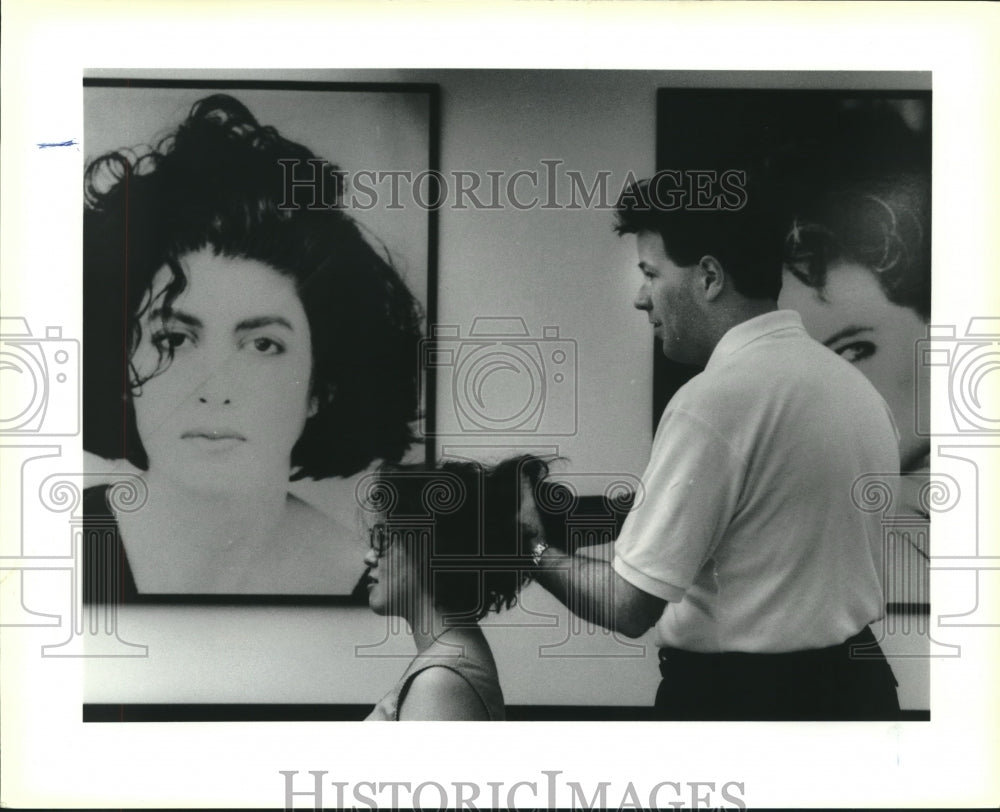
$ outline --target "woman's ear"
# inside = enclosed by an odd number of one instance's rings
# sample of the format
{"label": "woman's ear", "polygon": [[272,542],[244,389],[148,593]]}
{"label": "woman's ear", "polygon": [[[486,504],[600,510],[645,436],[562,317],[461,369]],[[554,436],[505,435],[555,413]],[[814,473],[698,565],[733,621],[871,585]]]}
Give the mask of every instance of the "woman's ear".
{"label": "woman's ear", "polygon": [[336,389],[333,383],[327,385],[322,393],[314,393],[310,396],[308,405],[307,418],[311,418],[318,414],[322,405],[333,403]]}

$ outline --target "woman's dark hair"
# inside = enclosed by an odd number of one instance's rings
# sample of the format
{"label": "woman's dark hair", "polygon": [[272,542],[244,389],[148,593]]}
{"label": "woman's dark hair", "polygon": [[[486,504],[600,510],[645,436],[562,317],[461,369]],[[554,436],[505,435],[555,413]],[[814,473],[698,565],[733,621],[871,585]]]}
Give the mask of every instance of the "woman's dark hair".
{"label": "woman's dark hair", "polygon": [[[342,207],[342,173],[303,146],[283,138],[274,127],[260,125],[243,104],[228,95],[213,95],[195,103],[184,123],[152,148],[111,152],[91,161],[85,172],[84,249],[84,448],[105,458],[124,458],[142,469],[149,463],[137,431],[132,399],[143,383],[130,361],[142,338],[141,320],[150,306],[148,295],[156,272],[166,267],[172,275],[158,306],[168,318],[171,305],[188,284],[182,262],[185,256],[206,248],[219,255],[261,262],[293,281],[309,321],[312,344],[311,396],[318,407],[291,453],[292,478],[344,476],[358,472],[377,459],[398,460],[414,440],[410,423],[417,418],[421,311],[391,263],[365,240],[357,223]],[[163,371],[172,360],[166,349],[153,376]],[[315,185],[289,183],[317,172]]]}
{"label": "woman's dark hair", "polygon": [[525,559],[525,549],[531,540],[524,538],[519,513],[523,481],[533,489],[549,475],[548,463],[540,458],[524,454],[490,466],[469,462],[448,461],[430,469],[422,465],[383,465],[366,487],[362,502],[366,510],[383,517],[390,540],[406,542],[408,553],[416,558],[430,588],[435,605],[455,620],[474,622],[491,612],[512,606],[521,587],[530,579],[531,561]]}
{"label": "woman's dark hair", "polygon": [[786,229],[784,262],[788,271],[823,295],[829,266],[838,261],[855,262],[871,270],[889,301],[912,309],[925,321],[929,319],[931,303],[930,246],[930,140],[928,132],[913,128],[905,122],[898,105],[871,102],[843,109],[827,126],[778,157],[777,166],[783,180]]}
{"label": "woman's dark hair", "polygon": [[925,321],[929,320],[931,302],[929,204],[929,178],[913,175],[899,175],[879,181],[862,181],[842,184],[801,207],[793,218],[786,240],[786,268],[802,282],[816,289],[822,298],[829,266],[838,261],[853,262],[871,270],[889,302],[912,309]]}

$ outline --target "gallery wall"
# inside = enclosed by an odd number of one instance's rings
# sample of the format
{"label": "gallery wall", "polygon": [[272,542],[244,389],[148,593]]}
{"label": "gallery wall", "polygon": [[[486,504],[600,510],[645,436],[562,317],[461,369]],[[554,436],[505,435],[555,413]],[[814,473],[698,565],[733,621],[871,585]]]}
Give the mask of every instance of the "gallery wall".
{"label": "gallery wall", "polygon": [[[598,207],[541,206],[481,209],[446,206],[438,214],[437,324],[458,328],[448,339],[460,344],[480,318],[521,318],[542,359],[555,342],[575,359],[571,392],[552,390],[543,428],[554,433],[463,431],[456,414],[454,376],[446,370],[437,376],[438,454],[493,459],[527,448],[563,457],[557,470],[598,494],[609,480],[643,473],[652,437],[652,338],[646,317],[631,306],[639,280],[632,240],[614,235],[612,212]],[[359,607],[227,606],[167,606],[126,609],[117,615],[117,637],[108,650],[144,655],[87,659],[85,701],[95,703],[372,703],[391,687],[413,653],[406,630]],[[578,172],[588,185],[606,176],[612,201],[631,171],[641,178],[655,169],[656,89],[671,83],[691,83],[694,77],[648,72],[337,71],[318,74],[284,73],[283,78],[335,81],[432,82],[441,87],[440,169],[446,179],[459,172],[499,172],[506,180],[517,171],[556,172],[555,198],[565,202],[572,192],[567,171]],[[628,642],[576,620],[540,589],[528,587],[517,609],[486,621],[507,702],[518,705],[638,706],[651,704],[659,678],[652,636]],[[926,710],[930,697],[925,659],[894,658],[904,708]],[[353,483],[306,486],[301,492],[321,505],[349,504]],[[921,653],[927,638],[897,625],[893,639],[897,652]],[[790,77],[715,77],[715,81],[781,86]],[[504,386],[490,391],[502,411]],[[517,188],[530,198],[530,178],[524,177]],[[514,381],[506,388],[512,398],[524,395]],[[540,204],[554,190],[540,182]],[[363,555],[366,541],[358,538],[358,556]]]}

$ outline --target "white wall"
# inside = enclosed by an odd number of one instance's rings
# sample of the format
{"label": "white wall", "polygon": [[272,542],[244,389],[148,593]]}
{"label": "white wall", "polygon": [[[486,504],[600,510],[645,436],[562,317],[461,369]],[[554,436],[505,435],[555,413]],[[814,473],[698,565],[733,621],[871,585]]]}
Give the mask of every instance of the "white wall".
{"label": "white wall", "polygon": [[[620,239],[613,234],[611,211],[534,209],[523,213],[510,207],[498,212],[443,211],[441,215],[440,322],[468,326],[477,315],[521,316],[534,336],[545,326],[557,326],[561,337],[575,342],[578,366],[575,435],[555,438],[559,453],[568,458],[570,471],[642,473],[651,439],[652,341],[646,317],[630,306],[639,278],[630,238]],[[609,172],[612,203],[630,169],[643,177],[654,170],[655,116],[655,84],[645,75],[559,73],[512,73],[501,78],[479,73],[448,75],[443,85],[443,172],[467,169],[503,171],[507,178],[520,169],[544,171],[542,159],[561,159],[559,171],[576,170],[591,184],[599,172]],[[441,388],[438,395],[442,421],[451,393]],[[563,201],[570,197],[566,180],[556,188]]]}

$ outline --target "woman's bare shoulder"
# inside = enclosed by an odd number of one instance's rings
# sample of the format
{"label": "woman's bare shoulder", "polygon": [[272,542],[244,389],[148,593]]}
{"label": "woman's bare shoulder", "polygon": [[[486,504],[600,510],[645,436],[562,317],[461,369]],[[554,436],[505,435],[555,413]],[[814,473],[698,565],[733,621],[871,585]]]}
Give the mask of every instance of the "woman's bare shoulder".
{"label": "woman's bare shoulder", "polygon": [[399,720],[450,721],[460,720],[475,721],[488,721],[490,717],[485,706],[471,685],[455,671],[443,666],[431,666],[419,672],[411,681],[405,696],[400,699]]}

